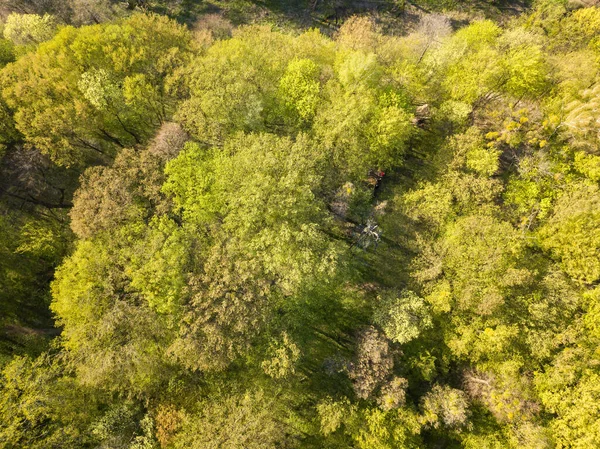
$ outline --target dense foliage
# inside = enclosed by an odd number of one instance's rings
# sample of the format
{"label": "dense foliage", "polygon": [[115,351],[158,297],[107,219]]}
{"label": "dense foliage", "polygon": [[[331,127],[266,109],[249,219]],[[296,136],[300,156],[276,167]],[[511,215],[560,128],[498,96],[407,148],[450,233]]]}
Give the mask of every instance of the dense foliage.
{"label": "dense foliage", "polygon": [[316,30],[282,30],[264,23],[236,27],[219,15],[202,16],[193,29],[152,10],[172,11],[169,2],[49,1],[0,1],[6,11],[0,48],[0,448],[238,448],[449,448],[588,449],[600,442],[600,118],[600,7],[559,0],[537,1],[530,10],[501,24],[483,18],[453,25],[446,14],[422,14],[419,23],[390,34],[367,16],[352,16],[331,36]]}

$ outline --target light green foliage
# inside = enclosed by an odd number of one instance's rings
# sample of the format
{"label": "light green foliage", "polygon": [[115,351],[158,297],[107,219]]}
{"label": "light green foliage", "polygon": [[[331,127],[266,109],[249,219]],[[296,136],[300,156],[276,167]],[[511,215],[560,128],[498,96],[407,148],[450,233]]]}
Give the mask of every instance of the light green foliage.
{"label": "light green foliage", "polygon": [[[128,280],[122,268],[124,261],[117,245],[99,239],[95,241],[81,241],[73,255],[68,258],[56,274],[56,280],[52,283],[53,298],[52,309],[63,327],[64,346],[74,358],[84,361],[76,366],[80,381],[85,384],[121,391],[127,390],[134,394],[145,390],[160,381],[167,361],[164,357],[166,330],[160,318],[138,292],[127,286]],[[126,241],[137,234],[125,231],[117,239]]]}
{"label": "light green foliage", "polygon": [[466,156],[466,166],[480,174],[487,176],[493,175],[498,169],[498,161],[499,151],[493,149],[489,149],[478,147],[479,148],[474,148],[469,151]]}
{"label": "light green foliage", "polygon": [[327,94],[331,99],[331,105],[321,110],[316,118],[314,127],[317,138],[323,147],[332,154],[335,164],[344,168],[350,175],[356,178],[364,177],[368,170],[375,167],[383,169],[400,164],[406,148],[406,144],[413,132],[410,114],[404,109],[400,95],[378,93],[376,89],[371,89],[364,85],[365,80],[361,78],[359,83],[351,83],[346,87],[333,80],[326,86]]}
{"label": "light green foliage", "polygon": [[583,319],[573,322],[570,327],[569,332],[572,343],[560,350],[547,367],[544,373],[537,373],[535,380],[537,389],[544,406],[557,417],[551,423],[550,427],[558,444],[566,448],[581,448],[592,447],[598,437],[598,422],[600,411],[597,405],[599,372],[595,363],[598,342],[599,302],[599,290],[596,288],[588,291],[584,296],[586,304],[584,311]]}
{"label": "light green foliage", "polygon": [[486,46],[494,43],[496,38],[500,35],[501,29],[489,19],[484,21],[478,21],[458,31],[453,37],[453,46],[463,51],[478,50],[483,48]]}
{"label": "light green foliage", "polygon": [[316,197],[322,179],[317,170],[321,159],[312,142],[305,136],[299,135],[296,141],[267,134],[239,135],[229,140],[224,148],[203,149],[195,144],[189,144],[166,168],[167,180],[163,189],[172,196],[184,219],[190,226],[190,231],[207,226],[210,231],[202,258],[203,269],[192,281],[192,305],[186,319],[191,325],[185,327],[171,349],[176,358],[194,369],[222,369],[234,359],[249,350],[252,340],[263,328],[281,295],[294,295],[304,280],[331,276],[336,271],[339,248],[336,243],[328,240],[323,232],[330,224],[324,203]]}
{"label": "light green foliage", "polygon": [[295,110],[300,120],[305,122],[310,120],[314,117],[319,101],[320,88],[319,75],[319,67],[310,59],[293,60],[288,66],[285,73],[280,81],[279,94],[287,108]]}
{"label": "light green foliage", "polygon": [[372,87],[376,86],[381,77],[383,68],[377,59],[377,57],[374,53],[365,54],[361,52],[349,52],[347,53],[341,53],[338,57],[335,67],[338,79],[346,91],[355,92],[365,87]]}
{"label": "light green foliage", "polygon": [[97,397],[81,390],[71,377],[64,376],[61,361],[53,358],[50,354],[44,354],[35,360],[25,357],[15,357],[3,370],[0,377],[0,441],[4,447],[28,447],[33,449],[53,447],[75,448],[82,444],[94,443],[94,438],[85,431],[96,411]]}
{"label": "light green foliage", "polygon": [[542,248],[552,253],[555,258],[560,261],[565,271],[574,278],[584,283],[591,284],[600,278],[600,261],[598,257],[600,249],[600,231],[596,225],[600,212],[600,193],[597,186],[582,183],[575,185],[558,198],[552,215],[544,226],[539,230],[540,244]]}
{"label": "light green foliage", "polygon": [[440,115],[444,118],[448,120],[456,123],[460,125],[464,124],[467,120],[472,111],[472,107],[469,104],[459,101],[450,100],[445,102],[440,105]]}
{"label": "light green foliage", "polygon": [[382,328],[388,338],[400,344],[406,343],[418,337],[422,331],[432,327],[432,322],[428,312],[427,306],[423,299],[417,296],[414,292],[408,291],[404,291],[398,296],[391,293],[386,294],[382,297],[374,313],[374,322]]}
{"label": "light green foliage", "polygon": [[190,266],[188,248],[193,244],[192,237],[165,216],[153,220],[150,224],[147,234],[138,244],[132,245],[129,251],[129,263],[127,273],[131,280],[130,285],[142,295],[152,309],[159,313],[177,316],[179,310],[187,291],[186,276]]}
{"label": "light green foliage", "polygon": [[211,221],[222,205],[215,198],[211,198],[210,192],[216,180],[214,162],[212,158],[211,151],[204,148],[195,143],[188,142],[177,158],[167,164],[165,171],[167,178],[162,188],[167,194],[171,195],[176,206],[182,210],[184,218],[196,221],[200,223]]}
{"label": "light green foliage", "polygon": [[[453,297],[457,307],[472,310],[479,314],[485,315],[493,313],[494,309],[504,304],[504,289],[525,283],[529,276],[528,270],[515,268],[513,264],[519,256],[523,243],[518,233],[508,223],[499,221],[492,216],[475,215],[463,217],[450,226],[434,250],[437,254],[422,260],[425,265],[418,275],[426,279],[430,277],[434,278],[443,272],[452,282]],[[441,256],[441,260],[432,259]]]}
{"label": "light green foliage", "polygon": [[[399,35],[380,4],[378,18],[352,17],[331,38],[317,30],[282,31],[286,24],[254,2],[131,1],[126,6],[107,1],[9,0],[0,7],[55,14],[71,23],[102,22],[91,26],[58,28],[43,16],[11,16],[0,45],[0,323],[0,446],[10,448],[203,448],[410,449],[441,448],[580,449],[596,447],[600,434],[598,347],[600,343],[600,166],[597,146],[600,73],[600,10],[564,0],[539,0],[513,21],[474,20],[466,11],[426,14]],[[190,29],[162,16],[138,12],[142,8],[171,12],[188,25],[194,13],[217,7],[221,13],[204,16]],[[233,27],[240,4],[253,11],[255,25]],[[49,33],[25,35],[27,20]],[[310,17],[331,6],[332,2],[316,2]],[[398,16],[417,19],[408,2]],[[104,20],[127,7],[130,11],[118,21]]]}
{"label": "light green foliage", "polygon": [[[151,449],[156,446],[146,444],[153,439],[151,434],[152,430],[147,428],[152,423],[148,421],[148,417],[142,418],[142,431],[147,435],[141,435],[135,436],[138,420],[141,414],[141,409],[138,404],[132,401],[122,401],[124,402],[114,404],[98,419],[90,425],[90,433],[103,443],[103,445],[118,447],[126,447],[129,449]],[[132,439],[134,444],[129,444]]]}
{"label": "light green foliage", "polygon": [[271,377],[276,379],[286,377],[295,373],[295,366],[300,356],[300,351],[297,345],[292,341],[290,339],[286,333],[283,333],[281,339],[270,344],[268,351],[269,358],[263,361],[261,365],[265,373]]}
{"label": "light green foliage", "polygon": [[529,16],[525,18],[525,28],[544,29],[548,30],[548,33],[554,37],[560,30],[560,21],[566,16],[569,0],[539,0],[535,2],[535,6]]}
{"label": "light green foliage", "polygon": [[213,445],[229,449],[255,449],[290,444],[295,436],[280,418],[286,413],[278,402],[277,396],[269,396],[265,391],[250,391],[240,394],[229,394],[214,398],[209,402],[199,405],[199,413],[187,416],[184,422],[182,430],[175,440],[173,447],[178,448],[201,449]]}
{"label": "light green foliage", "polygon": [[465,393],[460,390],[454,389],[447,386],[435,385],[432,390],[423,397],[421,401],[421,406],[423,410],[423,418],[424,422],[431,426],[436,427],[443,425],[450,427],[459,427],[465,424],[469,416],[468,404]]}
{"label": "light green foliage", "polygon": [[406,448],[416,448],[421,447],[418,435],[421,425],[415,412],[406,408],[393,409],[388,411],[383,411],[377,408],[370,408],[360,409],[352,404],[346,399],[335,401],[328,398],[317,405],[321,426],[321,432],[327,436],[332,434],[337,436],[344,435],[351,439],[340,444],[349,444],[362,449],[390,449],[399,447]]}
{"label": "light green foliage", "polygon": [[554,267],[555,271],[551,271],[542,281],[539,290],[533,293],[528,305],[529,318],[528,329],[528,343],[531,347],[533,357],[538,358],[549,357],[560,344],[560,335],[574,320],[582,304],[582,296],[574,284],[558,267]]}
{"label": "light green foliage", "polygon": [[508,204],[516,208],[516,210],[521,216],[521,222],[529,226],[534,218],[543,218],[548,214],[551,209],[554,192],[546,188],[549,187],[543,183],[525,179],[512,179],[508,185],[504,197]]}
{"label": "light green foliage", "polygon": [[6,19],[4,27],[4,37],[8,39],[15,45],[24,45],[39,44],[52,38],[57,30],[57,25],[54,17],[47,14],[41,16],[34,14],[20,14],[12,13]]}
{"label": "light green foliage", "polygon": [[102,110],[106,109],[112,104],[119,99],[120,92],[118,86],[114,82],[110,80],[108,72],[102,68],[97,70],[85,72],[82,74],[78,84],[79,89],[87,100],[97,109]]}
{"label": "light green foliage", "polygon": [[48,154],[58,163],[67,165],[84,161],[92,155],[113,155],[116,148],[143,142],[149,138],[162,121],[166,120],[174,107],[175,97],[169,94],[169,81],[175,69],[186,61],[190,43],[190,36],[186,29],[160,16],[136,15],[126,20],[112,24],[91,26],[78,29],[65,27],[51,40],[9,67],[2,75],[3,96],[10,107],[15,110],[16,127],[25,137],[28,142]]}
{"label": "light green foliage", "polygon": [[336,165],[342,170],[356,177],[364,177],[368,169],[389,167],[399,164],[406,148],[406,143],[412,134],[411,116],[403,96],[379,84],[385,68],[376,54],[337,48],[314,30],[296,37],[275,33],[267,28],[243,28],[230,40],[217,42],[195,61],[189,80],[191,97],[179,107],[178,117],[200,141],[212,144],[223,142],[236,131],[264,131],[295,134],[311,127],[324,152],[331,154]]}
{"label": "light green foliage", "polygon": [[597,423],[600,409],[597,405],[600,392],[598,388],[599,374],[590,372],[584,374],[583,378],[575,385],[555,393],[546,400],[547,404],[560,417],[552,425],[552,429],[557,437],[558,441],[566,447],[581,448],[593,447],[600,435]]}
{"label": "light green foliage", "polygon": [[338,430],[344,421],[353,411],[349,401],[346,399],[339,401],[335,401],[330,398],[327,398],[320,402],[317,406],[318,415],[320,420],[320,431],[326,436]]}
{"label": "light green foliage", "polygon": [[489,205],[500,193],[501,186],[499,182],[488,178],[489,171],[497,169],[497,161],[498,153],[495,149],[484,148],[485,144],[480,132],[474,128],[469,128],[466,132],[456,135],[446,143],[436,156],[435,163],[443,166],[439,181],[435,183],[423,182],[414,190],[403,195],[402,199],[407,215],[413,219],[427,223],[428,225],[441,226],[458,214],[490,212],[494,209]]}
{"label": "light green foliage", "polygon": [[459,137],[456,144],[457,152],[455,157],[464,152],[466,167],[483,176],[491,176],[495,174],[499,167],[499,161],[500,151],[494,148],[490,148],[486,145],[484,140],[479,132],[475,128],[470,128],[464,135]]}
{"label": "light green foliage", "polygon": [[600,181],[600,156],[585,153],[580,151],[575,154],[574,167],[575,169],[586,176],[586,177],[595,182]]}
{"label": "light green foliage", "polygon": [[378,153],[378,166],[385,167],[390,167],[398,164],[405,149],[405,145],[412,132],[411,121],[411,115],[396,103],[389,106],[383,106],[381,110],[377,111],[375,122],[369,131],[371,135],[369,137],[372,152]]}
{"label": "light green foliage", "polygon": [[503,58],[501,62],[504,71],[503,75],[504,79],[502,89],[517,98],[527,96],[531,97],[540,94],[547,85],[548,69],[546,64],[540,37],[534,34],[528,33],[521,29],[505,32],[500,39],[499,44],[503,52]]}
{"label": "light green foliage", "polygon": [[416,220],[422,220],[437,225],[442,224],[452,212],[452,206],[453,198],[452,191],[441,184],[433,184],[427,183],[412,191],[403,196],[407,215]]}
{"label": "light green foliage", "polygon": [[564,94],[567,102],[579,96],[579,92],[583,91],[595,83],[599,68],[595,62],[596,58],[596,54],[592,51],[587,49],[570,52],[571,57],[567,60],[560,55],[548,58],[555,71],[554,77],[561,82],[557,86]]}
{"label": "light green foliage", "polygon": [[547,84],[548,71],[539,38],[521,29],[510,30],[502,34],[501,29],[490,21],[482,21],[471,24],[459,31],[427,59],[428,64],[440,66],[445,75],[441,82],[450,95],[451,99],[471,104],[488,101],[491,96],[498,92],[504,92],[515,97],[532,96],[539,94]]}
{"label": "light green foliage", "polygon": [[357,447],[361,449],[391,449],[399,447],[414,449],[420,447],[420,443],[418,435],[421,427],[416,416],[412,410],[406,409],[402,409],[385,412],[378,409],[366,409],[361,413],[356,415],[355,429],[352,435],[354,441]]}
{"label": "light green foliage", "polygon": [[586,45],[597,47],[600,36],[600,10],[596,7],[590,7],[577,10],[569,17],[564,22],[563,29],[561,30],[563,34],[562,39],[571,46],[580,45]]}
{"label": "light green foliage", "polygon": [[191,97],[182,104],[177,115],[190,131],[201,140],[213,143],[222,142],[225,137],[237,131],[260,131],[265,129],[264,120],[268,115],[278,89],[279,80],[284,74],[290,60],[294,57],[293,50],[293,39],[289,36],[273,32],[266,27],[251,27],[240,30],[234,38],[217,42],[192,64],[189,79]]}
{"label": "light green foliage", "polygon": [[513,176],[507,184],[503,199],[518,213],[522,225],[530,227],[538,219],[545,219],[551,211],[553,203],[557,197],[562,184],[562,172],[566,167],[558,161],[554,161],[546,152],[540,151],[521,159],[519,165],[519,176]]}
{"label": "light green foliage", "polygon": [[446,44],[430,56],[429,63],[442,66],[446,72],[442,82],[445,89],[449,92],[451,99],[468,103],[472,103],[494,86],[498,79],[499,73],[498,61],[499,56],[494,46],[501,31],[498,26],[490,21],[480,21],[460,30],[448,40]]}
{"label": "light green foliage", "polygon": [[462,443],[466,449],[505,449],[508,443],[499,433],[497,429],[492,429],[490,434],[480,434],[468,433],[464,435]]}
{"label": "light green foliage", "polygon": [[[310,140],[305,136],[299,135],[296,141],[267,134],[246,136],[240,135],[230,140],[223,150],[215,149],[204,152],[197,147],[190,147],[168,165],[166,171],[168,177],[164,190],[174,195],[176,203],[183,208],[183,214],[190,222],[201,224],[212,218],[205,213],[210,211],[222,221],[222,231],[235,239],[230,243],[244,245],[241,249],[262,263],[266,271],[281,277],[282,287],[289,289],[298,284],[303,275],[310,273],[331,273],[335,266],[336,253],[335,246],[328,242],[321,233],[320,226],[326,226],[328,218],[323,204],[316,196],[321,178],[318,171],[320,156]],[[191,171],[195,172],[194,177],[186,176]]]}

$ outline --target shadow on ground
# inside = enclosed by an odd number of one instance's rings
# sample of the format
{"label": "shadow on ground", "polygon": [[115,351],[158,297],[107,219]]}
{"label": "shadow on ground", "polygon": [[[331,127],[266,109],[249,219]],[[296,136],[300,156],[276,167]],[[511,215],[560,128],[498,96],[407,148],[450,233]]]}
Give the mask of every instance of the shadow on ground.
{"label": "shadow on ground", "polygon": [[181,22],[191,25],[203,14],[220,14],[236,25],[254,23],[270,23],[281,29],[304,29],[313,27],[318,28],[327,33],[333,32],[349,17],[356,14],[366,14],[371,15],[384,25],[384,29],[395,34],[402,34],[410,30],[412,26],[422,15],[430,13],[445,13],[449,15],[454,25],[459,27],[475,19],[489,18],[499,22],[504,22],[526,11],[531,4],[531,0],[183,0],[168,12]]}

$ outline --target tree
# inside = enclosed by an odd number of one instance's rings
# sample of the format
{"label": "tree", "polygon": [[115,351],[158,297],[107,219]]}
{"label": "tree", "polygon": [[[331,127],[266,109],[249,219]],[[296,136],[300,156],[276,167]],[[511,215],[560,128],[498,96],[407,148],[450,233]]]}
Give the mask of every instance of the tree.
{"label": "tree", "polygon": [[394,364],[393,358],[393,354],[386,339],[374,327],[370,327],[362,331],[359,336],[356,359],[351,366],[349,373],[350,377],[353,381],[356,394],[360,399],[366,399],[391,375]]}
{"label": "tree", "polygon": [[600,263],[597,258],[600,246],[600,235],[595,223],[598,218],[598,207],[600,200],[597,185],[582,183],[574,184],[558,198],[552,215],[539,231],[540,245],[543,249],[550,252],[561,264],[564,270],[575,279],[587,284],[591,284],[600,278]]}
{"label": "tree", "polygon": [[321,273],[333,273],[335,269],[337,245],[327,239],[323,232],[328,227],[329,219],[325,204],[318,196],[322,176],[320,172],[322,157],[312,141],[306,135],[299,135],[295,141],[268,134],[240,135],[228,141],[224,148],[203,149],[197,145],[190,145],[175,159],[167,164],[164,191],[172,195],[185,220],[196,225],[220,223],[213,233],[214,237],[225,234],[230,243],[223,249],[244,253],[259,263],[266,272],[279,277],[278,283],[285,290],[292,291],[306,275]]}
{"label": "tree", "polygon": [[422,331],[432,326],[432,322],[428,312],[426,303],[413,292],[407,291],[399,295],[389,294],[380,299],[381,303],[374,312],[374,322],[382,328],[388,338],[400,344],[406,343],[418,337]]}
{"label": "tree", "polygon": [[503,34],[498,26],[489,20],[474,23],[460,30],[436,51],[427,58],[428,63],[440,66],[440,73],[444,73],[441,83],[447,91],[451,99],[477,105],[488,101],[500,91],[515,97],[534,96],[540,93],[547,84],[547,69],[539,39],[535,34],[530,34],[521,29],[508,31]]}
{"label": "tree", "polygon": [[123,149],[110,167],[98,166],[87,169],[81,179],[81,184],[73,199],[73,207],[70,212],[72,230],[81,238],[89,238],[102,231],[111,231],[126,223],[149,221],[154,214],[165,213],[171,208],[166,197],[160,190],[164,181],[162,161],[156,155],[158,151],[145,150],[140,152],[128,149]]}
{"label": "tree", "polygon": [[591,447],[598,435],[598,426],[600,411],[597,405],[598,391],[597,383],[599,374],[593,363],[595,349],[598,343],[598,320],[600,316],[598,312],[598,289],[596,288],[586,294],[587,305],[582,319],[573,321],[568,331],[571,335],[572,343],[562,348],[547,366],[545,372],[537,374],[535,378],[535,385],[543,404],[555,417],[549,424],[556,442],[564,447],[573,448]]}
{"label": "tree", "polygon": [[328,240],[324,233],[328,225],[328,216],[324,204],[315,196],[319,189],[320,177],[317,172],[319,158],[311,141],[302,135],[295,141],[266,134],[258,134],[231,138],[224,148],[203,149],[198,144],[188,144],[178,157],[167,164],[164,191],[170,194],[183,219],[206,245],[199,262],[200,268],[192,279],[192,299],[182,333],[171,349],[176,358],[193,369],[224,369],[230,362],[250,349],[252,341],[263,328],[283,297],[292,296],[304,282],[310,279],[334,274],[337,266],[338,245]]}
{"label": "tree", "polygon": [[282,99],[286,107],[293,111],[291,114],[297,116],[296,120],[303,122],[308,122],[314,117],[319,103],[321,86],[319,80],[320,71],[318,65],[308,58],[301,60],[293,60],[287,67],[286,72],[280,80],[279,95]]}
{"label": "tree", "polygon": [[[169,326],[156,310],[159,301],[148,293],[158,294],[152,285],[144,284],[144,292],[136,291],[128,275],[136,266],[123,269],[128,256],[120,246],[99,238],[94,241],[81,241],[75,251],[56,272],[56,278],[52,285],[53,301],[51,307],[60,325],[64,326],[63,335],[63,345],[72,358],[79,381],[83,384],[129,394],[143,395],[159,385],[168,373],[169,363],[165,353],[169,340]],[[140,234],[123,229],[119,237],[126,240]],[[134,272],[133,277],[143,276],[143,272]]]}
{"label": "tree", "polygon": [[431,391],[422,398],[421,405],[424,415],[423,419],[427,423],[435,427],[442,425],[450,427],[455,427],[464,425],[468,418],[468,404],[465,393],[460,390],[454,389],[447,386],[435,385]]}
{"label": "tree", "polygon": [[288,62],[293,56],[293,39],[289,36],[273,32],[265,27],[250,27],[242,30],[234,38],[217,42],[207,50],[206,54],[198,56],[190,67],[189,80],[190,97],[181,106],[178,112],[178,118],[192,134],[201,140],[212,144],[222,143],[226,137],[240,131],[265,131],[267,118],[272,110],[279,79],[283,74]]}
{"label": "tree", "polygon": [[276,396],[268,396],[266,392],[258,390],[218,397],[204,404],[199,404],[199,413],[192,415],[188,415],[184,421],[181,432],[174,439],[174,448],[195,448],[218,447],[233,449],[248,449],[279,446],[286,447],[293,442],[295,435],[294,430],[286,425],[281,419],[283,412]]}
{"label": "tree", "polygon": [[48,352],[33,360],[27,357],[15,357],[3,370],[0,379],[0,441],[4,447],[20,447],[43,448],[55,446],[74,448],[94,443],[98,441],[87,431],[93,421],[99,414],[99,397],[92,392],[82,390],[64,368],[64,361]]}
{"label": "tree", "polygon": [[515,263],[521,250],[523,243],[517,231],[512,228],[510,224],[498,220],[490,216],[463,216],[448,228],[443,238],[436,243],[435,254],[425,254],[418,264],[425,263],[417,274],[422,280],[435,279],[442,274],[452,280],[452,301],[456,301],[456,307],[464,310],[468,309],[482,315],[489,315],[503,305],[506,297],[505,292],[512,287],[525,283],[530,275],[527,269],[515,267]]}
{"label": "tree", "polygon": [[[47,42],[8,30],[18,44],[0,39],[0,365],[0,447],[223,448],[281,447],[380,449],[434,447],[537,449],[594,447],[600,433],[598,346],[600,340],[599,181],[597,87],[600,83],[598,8],[575,8],[564,0],[540,0],[518,19],[498,25],[491,20],[476,20],[453,33],[447,13],[427,15],[406,35],[381,34],[388,16],[352,17],[331,39],[318,31],[286,32],[262,24],[235,27],[218,15],[203,16],[192,31],[162,16],[135,13],[161,9],[191,24],[198,9],[187,2],[156,0],[112,1],[0,0],[0,15],[8,4],[19,14],[55,15],[56,22],[97,24],[83,27],[62,26]],[[359,245],[370,232],[379,245]],[[240,5],[221,13],[233,19]]]}
{"label": "tree", "polygon": [[377,409],[365,409],[353,416],[354,422],[350,424],[351,432],[352,437],[356,446],[361,449],[390,449],[400,447],[415,449],[421,446],[422,444],[419,434],[421,427],[414,412],[409,409],[400,409],[387,412]]}
{"label": "tree", "polygon": [[276,341],[270,344],[268,354],[270,357],[263,361],[261,365],[266,374],[276,379],[287,377],[295,373],[295,366],[300,356],[300,351],[297,345],[289,339],[288,335],[284,332],[280,341]]}
{"label": "tree", "polygon": [[451,99],[465,102],[471,104],[494,88],[500,80],[500,70],[497,63],[499,56],[495,46],[501,31],[499,27],[490,21],[480,21],[460,30],[453,36],[438,50],[426,59],[432,64],[440,65],[444,68],[439,71],[445,75],[441,82],[443,87],[447,90]]}
{"label": "tree", "polygon": [[57,26],[54,17],[47,14],[43,16],[32,14],[17,14],[13,13],[8,16],[4,28],[4,36],[16,45],[36,45],[49,40],[53,37],[57,30]]}
{"label": "tree", "polygon": [[89,161],[91,155],[105,160],[114,155],[116,149],[146,142],[163,121],[168,120],[177,98],[168,91],[169,80],[174,70],[187,60],[191,36],[186,29],[163,17],[139,14],[115,24],[99,25],[79,28],[65,27],[54,38],[6,69],[2,74],[3,96],[9,107],[15,111],[16,128],[22,133],[26,141],[51,157],[57,164],[68,165]]}

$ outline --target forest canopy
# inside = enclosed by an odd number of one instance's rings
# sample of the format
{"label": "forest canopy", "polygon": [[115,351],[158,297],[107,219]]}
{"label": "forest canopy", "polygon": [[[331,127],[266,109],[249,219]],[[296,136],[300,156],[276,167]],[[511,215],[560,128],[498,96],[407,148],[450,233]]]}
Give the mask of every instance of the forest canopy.
{"label": "forest canopy", "polygon": [[[581,1],[539,0],[514,14],[495,16],[441,2],[389,2],[384,11],[349,16],[327,27],[282,26],[266,19],[238,20],[243,7],[208,13],[185,2],[0,0],[0,391],[0,448],[246,449],[259,448],[343,448],[588,449],[600,442],[600,116],[600,7]],[[329,2],[306,4],[315,15],[327,10]]]}

